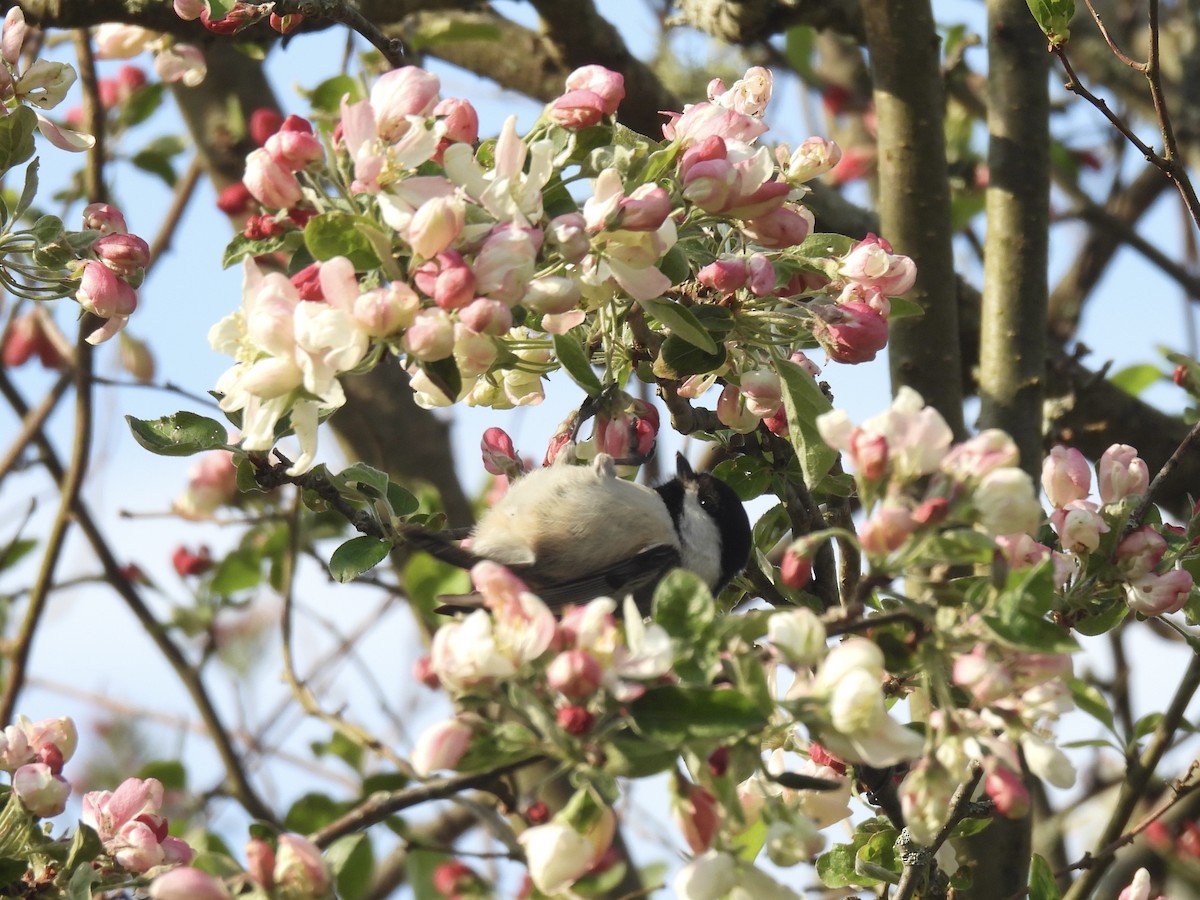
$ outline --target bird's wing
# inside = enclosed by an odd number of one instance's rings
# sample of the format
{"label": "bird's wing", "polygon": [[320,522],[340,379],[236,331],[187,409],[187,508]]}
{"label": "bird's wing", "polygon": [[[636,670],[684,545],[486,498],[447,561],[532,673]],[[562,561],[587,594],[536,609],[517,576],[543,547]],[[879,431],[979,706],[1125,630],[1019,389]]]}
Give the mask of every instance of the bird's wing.
{"label": "bird's wing", "polygon": [[[511,567],[514,574],[527,580],[530,589],[551,609],[557,610],[570,604],[585,603],[604,595],[619,600],[632,592],[640,610],[648,611],[654,588],[667,571],[680,565],[679,549],[669,545],[657,545],[647,548],[627,559],[602,571],[555,583],[538,583],[535,574],[516,566]],[[439,598],[445,602],[433,611],[444,614],[470,611],[483,605],[482,597],[476,592],[462,595],[444,595]]]}

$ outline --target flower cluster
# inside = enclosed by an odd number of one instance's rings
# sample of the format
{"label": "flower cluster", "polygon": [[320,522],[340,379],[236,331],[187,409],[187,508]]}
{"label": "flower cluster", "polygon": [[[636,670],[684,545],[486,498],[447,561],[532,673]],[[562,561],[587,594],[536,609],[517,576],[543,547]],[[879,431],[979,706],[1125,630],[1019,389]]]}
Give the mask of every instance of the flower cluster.
{"label": "flower cluster", "polygon": [[[618,138],[613,118],[625,91],[621,75],[590,65],[570,74],[565,91],[523,138],[510,117],[495,142],[478,142],[478,115],[465,100],[440,98],[438,77],[412,66],[386,72],[359,98],[344,96],[335,123],[292,118],[252,129],[261,146],[248,156],[242,187],[221,197],[223,210],[248,216],[244,233],[231,244],[229,258],[275,256],[284,265],[302,245],[318,261],[286,278],[248,261],[242,310],[213,330],[212,345],[239,361],[219,382],[225,410],[242,412],[245,449],[267,449],[285,416],[301,441],[295,473],[312,464],[317,416],[342,404],[339,375],[375,364],[386,352],[402,358],[421,406],[465,403],[504,408],[541,402],[545,375],[562,365],[579,378],[589,348],[598,348],[596,359],[629,358],[644,379],[684,381],[685,396],[698,396],[720,377],[726,385],[720,416],[727,427],[749,431],[764,419],[784,429],[778,364],[802,346],[823,346],[833,360],[856,362],[871,358],[885,341],[889,299],[910,289],[916,276],[912,263],[874,235],[857,243],[834,235],[812,236],[812,216],[801,204],[807,182],[836,163],[837,148],[816,138],[791,153],[757,145],[771,88],[771,73],[757,67],[731,87],[710,84],[709,99],[670,116],[663,144]],[[636,413],[601,429],[601,442],[635,454],[646,439],[628,428]],[[589,176],[591,191],[578,198],[561,187]]]}
{"label": "flower cluster", "polygon": [[[207,67],[202,51],[196,46],[176,41],[166,35],[133,24],[112,22],[102,24],[96,28],[93,36],[97,59],[130,59],[144,52],[151,52],[154,57],[153,63],[156,74],[166,83],[179,83],[187,87],[195,87],[203,81],[207,73]],[[180,4],[176,4],[177,12]]]}
{"label": "flower cluster", "polygon": [[168,834],[168,821],[159,814],[163,801],[163,785],[156,779],[128,778],[114,791],[96,791],[85,794],[82,803],[81,821],[97,833],[107,853],[120,868],[128,872],[141,874],[166,866],[174,866],[190,862],[195,852],[182,840]]}
{"label": "flower cluster", "polygon": [[128,232],[124,216],[113,206],[103,203],[92,203],[83,210],[84,227],[100,233],[90,246],[87,257],[83,262],[75,297],[82,308],[105,320],[103,325],[86,338],[89,343],[98,344],[111,338],[124,328],[138,304],[136,288],[140,285],[150,261],[150,250],[144,239]]}
{"label": "flower cluster", "polygon": [[56,816],[63,811],[70,792],[70,786],[62,774],[63,765],[72,757],[77,746],[78,738],[73,720],[65,717],[34,722],[19,714],[14,725],[6,726],[0,734],[0,768],[12,775],[12,789],[24,808],[35,816],[44,817]]}
{"label": "flower cluster", "polygon": [[[1097,462],[1098,503],[1090,499],[1092,474],[1089,464],[1077,449],[1055,446],[1043,462],[1042,487],[1054,509],[1049,518],[1065,556],[1063,565],[1068,575],[1080,572],[1076,583],[1085,584],[1088,575],[1098,575],[1101,581],[1119,583],[1128,609],[1147,617],[1177,612],[1188,602],[1193,590],[1193,577],[1185,568],[1175,567],[1183,548],[1169,528],[1142,525],[1126,533],[1130,503],[1140,499],[1149,489],[1149,469],[1132,446],[1117,444],[1108,448]],[[1170,544],[1177,545],[1173,553]]]}

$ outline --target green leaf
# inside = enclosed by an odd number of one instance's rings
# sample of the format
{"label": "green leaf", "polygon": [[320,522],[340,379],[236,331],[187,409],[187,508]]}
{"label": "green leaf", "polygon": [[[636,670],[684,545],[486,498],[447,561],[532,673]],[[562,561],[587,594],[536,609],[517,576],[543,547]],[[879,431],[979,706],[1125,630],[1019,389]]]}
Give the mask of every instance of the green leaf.
{"label": "green leaf", "polygon": [[316,87],[309,91],[301,91],[313,108],[324,112],[335,113],[339,111],[341,98],[349,93],[348,102],[353,103],[364,98],[364,94],[361,83],[356,79],[348,75],[341,74],[322,81]]}
{"label": "green leaf", "polygon": [[889,299],[889,310],[888,317],[889,321],[898,319],[920,317],[925,314],[925,310],[920,304],[915,301],[899,297],[893,297]]}
{"label": "green leaf", "polygon": [[673,769],[678,756],[677,751],[631,733],[625,733],[617,735],[605,743],[604,771],[612,776],[628,778],[642,778]]}
{"label": "green leaf", "polygon": [[35,198],[39,184],[38,172],[39,168],[39,160],[35,158],[26,168],[23,189],[17,205],[12,214],[14,219],[20,218],[29,208]]}
{"label": "green leaf", "polygon": [[420,506],[420,502],[416,496],[401,486],[389,480],[386,491],[386,498],[393,514],[398,517],[404,517],[416,512]]}
{"label": "green leaf", "polygon": [[1125,392],[1135,397],[1139,396],[1142,392],[1164,378],[1163,373],[1155,366],[1151,364],[1138,364],[1126,367],[1110,376],[1111,383]]}
{"label": "green leaf", "polygon": [[810,490],[815,490],[836,461],[837,453],[824,442],[817,429],[816,420],[818,416],[831,410],[832,406],[809,373],[789,360],[777,360],[775,366],[780,377],[790,439],[800,463],[804,481]]}
{"label": "green leaf", "polygon": [[742,501],[748,501],[757,498],[768,490],[773,474],[769,464],[760,458],[744,455],[721,461],[713,470],[713,474],[734,489]]}
{"label": "green leaf", "polygon": [[22,558],[39,545],[37,539],[21,538],[14,538],[0,553],[0,572],[13,566]]}
{"label": "green leaf", "polygon": [[1061,894],[1057,886],[1053,872],[1048,862],[1040,855],[1035,853],[1032,859],[1029,878],[1029,900],[1060,900]]}
{"label": "green leaf", "polygon": [[1094,636],[1105,633],[1111,630],[1129,615],[1130,609],[1123,600],[1109,601],[1106,607],[1085,617],[1077,619],[1072,627],[1076,633],[1086,636]]}
{"label": "green leaf", "polygon": [[345,836],[336,840],[324,853],[324,857],[335,877],[338,897],[342,900],[359,900],[368,894],[373,874],[374,864],[373,851],[371,845],[365,834],[360,833]]}
{"label": "green leaf", "polygon": [[161,782],[164,788],[169,791],[184,791],[187,787],[186,769],[182,762],[175,760],[165,759],[163,760],[152,760],[142,765],[138,772],[138,777],[143,779],[154,778]]}
{"label": "green leaf", "polygon": [[[62,238],[65,230],[62,221],[57,216],[45,215],[38,218],[30,228],[30,232],[40,244],[45,245],[56,242]],[[89,244],[99,236],[97,232],[85,232],[91,235]]]}
{"label": "green leaf", "polygon": [[1051,653],[1070,653],[1080,649],[1075,640],[1059,626],[1039,616],[1034,615],[1014,606],[1002,607],[999,615],[984,615],[983,620],[990,630],[1003,641],[1018,649]]}
{"label": "green leaf", "polygon": [[852,238],[840,234],[830,233],[814,233],[804,240],[794,253],[798,256],[810,258],[821,259],[844,256],[850,252],[857,242]]}
{"label": "green leaf", "polygon": [[318,215],[309,220],[304,229],[304,243],[310,253],[316,261],[325,261],[337,256],[343,256],[349,259],[357,271],[365,271],[379,266],[380,262],[370,241],[358,228],[358,217],[347,213],[331,212]]}
{"label": "green leaf", "polygon": [[303,245],[303,233],[298,230],[291,230],[282,234],[260,239],[251,239],[240,233],[232,237],[223,254],[222,267],[228,268],[247,256],[256,256],[281,252],[290,254]]}
{"label": "green leaf", "polygon": [[717,344],[687,307],[670,300],[655,299],[637,301],[642,308],[678,337],[709,354],[717,354]]}
{"label": "green leaf", "polygon": [[244,547],[229,553],[219,564],[209,587],[217,596],[227,596],[257,587],[262,578],[261,554],[258,550]]}
{"label": "green leaf", "polygon": [[822,884],[831,889],[839,889],[863,884],[863,878],[856,873],[855,866],[856,846],[849,844],[837,844],[816,860],[816,872]]}
{"label": "green leaf", "polygon": [[155,454],[167,456],[189,456],[201,452],[226,446],[227,437],[225,428],[218,422],[188,411],[182,411],[170,416],[165,416],[155,420],[143,420],[130,416],[125,417],[136,441],[144,448]]}
{"label": "green leaf", "polygon": [[433,384],[449,401],[456,401],[462,389],[462,376],[453,357],[452,356],[445,359],[431,362],[424,362],[420,364],[423,371]]}
{"label": "green leaf", "polygon": [[37,115],[26,106],[19,106],[9,114],[0,118],[0,175],[32,157],[34,150],[34,131],[37,126]]}
{"label": "green leaf", "polygon": [[146,150],[141,150],[130,159],[134,166],[145,172],[158,176],[169,187],[174,187],[177,180],[177,175],[168,155]]}
{"label": "green leaf", "polygon": [[1072,678],[1067,681],[1076,705],[1082,710],[1103,724],[1111,732],[1115,734],[1115,728],[1113,715],[1103,695],[1097,688],[1078,679]]}
{"label": "green leaf", "polygon": [[330,573],[335,580],[341,583],[349,582],[371,569],[386,557],[392,545],[387,541],[367,535],[363,535],[351,539],[339,546],[332,554],[329,565]]}
{"label": "green leaf", "polygon": [[578,386],[587,392],[589,396],[598,397],[603,391],[603,387],[591,364],[582,342],[572,333],[552,336],[555,353],[564,370]]}
{"label": "green leaf", "polygon": [[661,377],[682,379],[692,375],[705,374],[720,368],[726,362],[727,352],[723,344],[717,345],[717,353],[709,353],[676,335],[671,334],[662,343],[659,357],[654,366],[654,373]]}
{"label": "green leaf", "polygon": [[733,690],[666,686],[651,689],[629,706],[630,714],[640,734],[665,746],[679,746],[691,740],[710,741],[724,741],[758,732],[767,725],[768,720],[754,701]]}
{"label": "green leaf", "polygon": [[675,569],[662,579],[655,591],[653,601],[653,620],[662,627],[673,637],[691,641],[715,620],[716,612],[711,593],[699,576],[685,569]]}
{"label": "green leaf", "polygon": [[336,477],[347,486],[372,499],[384,497],[388,490],[389,479],[386,473],[364,463],[357,463],[343,469]]}
{"label": "green leaf", "polygon": [[[87,864],[98,857],[105,849],[96,831],[86,824],[79,822],[70,844],[64,865],[67,871],[81,866],[90,870],[91,866]],[[73,872],[72,878],[76,877]]]}
{"label": "green leaf", "polygon": [[1074,0],[1025,0],[1039,26],[1052,44],[1058,46],[1066,43],[1070,36],[1070,23],[1075,11]]}
{"label": "green leaf", "polygon": [[364,756],[364,749],[360,744],[352,740],[343,733],[335,731],[327,741],[316,741],[309,745],[314,755],[321,757],[326,756],[332,756],[342,760],[357,774],[362,771]]}
{"label": "green leaf", "polygon": [[158,110],[161,105],[166,86],[164,82],[153,82],[136,90],[120,107],[120,123],[125,127],[132,127],[147,120]]}
{"label": "green leaf", "polygon": [[284,820],[284,827],[289,831],[307,834],[322,828],[341,814],[343,807],[327,795],[317,792],[311,792],[298,798],[289,809]]}
{"label": "green leaf", "polygon": [[[92,900],[94,895],[93,890],[100,877],[99,871],[88,864],[78,866],[72,872],[67,887],[67,897],[71,900]],[[81,825],[80,828],[87,827]]]}
{"label": "green leaf", "polygon": [[855,872],[860,878],[864,877],[877,881],[895,883],[899,881],[901,865],[896,856],[895,847],[897,831],[881,831],[871,837],[855,854]]}

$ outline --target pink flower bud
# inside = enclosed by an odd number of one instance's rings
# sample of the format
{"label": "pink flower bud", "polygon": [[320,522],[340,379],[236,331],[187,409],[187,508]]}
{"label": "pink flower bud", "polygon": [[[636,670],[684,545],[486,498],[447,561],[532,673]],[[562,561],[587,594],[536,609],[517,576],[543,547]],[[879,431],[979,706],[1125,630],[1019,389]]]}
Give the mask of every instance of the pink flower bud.
{"label": "pink flower bud", "polygon": [[577,69],[568,76],[565,83],[566,91],[587,90],[600,97],[602,112],[606,115],[614,115],[625,96],[624,78],[621,74],[598,65],[589,65]]}
{"label": "pink flower bud", "polygon": [[1010,695],[1015,689],[1006,669],[987,657],[987,648],[980,643],[968,654],[961,655],[955,659],[952,671],[952,682],[967,691],[973,698],[978,706],[987,706]]}
{"label": "pink flower bud", "polygon": [[127,228],[125,219],[118,209],[106,203],[94,203],[87,206],[83,211],[83,223],[85,228],[98,231],[105,235],[126,233]]}
{"label": "pink flower bud", "polygon": [[35,816],[46,818],[56,816],[64,811],[70,791],[70,785],[61,775],[53,772],[51,767],[45,763],[38,762],[21,766],[12,775],[12,787],[22,805]]}
{"label": "pink flower bud", "polygon": [[477,298],[459,311],[459,319],[467,329],[476,334],[503,335],[511,329],[513,322],[511,310],[503,302],[486,298]]}
{"label": "pink flower bud", "polygon": [[740,391],[735,385],[729,384],[724,387],[718,400],[717,409],[718,417],[722,424],[736,432],[744,434],[749,433],[757,428],[760,418],[750,412]]}
{"label": "pink flower bud", "polygon": [[873,234],[869,235],[854,246],[843,260],[839,270],[840,274],[852,280],[877,287],[887,296],[898,296],[910,290],[915,282],[917,268],[909,257],[894,254],[889,243]]}
{"label": "pink flower bud", "polygon": [[289,280],[296,290],[301,300],[307,301],[322,302],[326,300],[320,275],[322,263],[314,262],[294,273]]}
{"label": "pink flower bud", "polygon": [[578,129],[598,124],[604,117],[604,101],[598,94],[587,90],[573,90],[562,95],[550,103],[546,109],[546,115],[549,120],[560,127],[570,129]]}
{"label": "pink flower bud", "polygon": [[178,574],[182,577],[200,575],[212,568],[213,562],[208,546],[202,546],[194,553],[181,545],[172,553],[172,564]]}
{"label": "pink flower bud", "polygon": [[446,312],[440,309],[426,309],[418,313],[403,338],[403,346],[408,353],[417,359],[424,361],[435,361],[447,358],[452,354],[454,347],[454,335],[453,324]]}
{"label": "pink flower bud", "polygon": [[283,124],[284,120],[282,113],[271,107],[260,107],[253,111],[249,119],[248,128],[251,139],[260,147],[265,147],[268,139],[279,131]]}
{"label": "pink flower bud", "polygon": [[1086,459],[1078,449],[1055,445],[1043,461],[1041,482],[1048,499],[1054,507],[1063,507],[1073,501],[1086,499],[1090,491],[1091,481],[1091,471]]}
{"label": "pink flower bud", "polygon": [[813,335],[834,361],[849,364],[856,364],[872,360],[886,344],[888,335],[887,321],[877,312],[865,304],[853,302],[845,304],[818,307],[812,327]]}
{"label": "pink flower bud", "polygon": [[921,502],[913,512],[913,520],[918,526],[922,527],[940,524],[948,515],[950,506],[948,500],[943,497],[934,497]]}
{"label": "pink flower bud", "polygon": [[583,650],[573,649],[562,652],[551,662],[546,671],[547,682],[550,687],[572,700],[585,700],[595,694],[603,679],[603,669],[594,656]]}
{"label": "pink flower bud", "polygon": [[485,471],[493,475],[515,475],[523,470],[511,438],[503,429],[496,427],[486,429],[481,439],[481,449]]}
{"label": "pink flower bud", "polygon": [[731,202],[737,182],[737,170],[726,159],[699,161],[690,166],[682,179],[683,186],[682,197],[706,211],[715,213],[723,211]]}
{"label": "pink flower bud", "polygon": [[228,900],[232,897],[222,881],[204,871],[189,867],[180,867],[165,872],[155,877],[149,888],[150,900]]}
{"label": "pink flower bud", "polygon": [[95,46],[95,54],[98,59],[126,59],[137,55],[147,48],[147,45],[159,36],[153,32],[139,26],[114,22],[105,22],[93,30],[93,38]]}
{"label": "pink flower bud", "polygon": [[702,854],[710,848],[715,837],[719,830],[723,816],[721,807],[713,795],[700,786],[689,783],[682,783],[682,778],[677,778],[675,791],[672,800],[672,812],[687,844],[694,854]]}
{"label": "pink flower bud", "polygon": [[635,189],[633,193],[621,200],[619,206],[620,212],[617,218],[617,227],[630,231],[656,231],[663,223],[672,210],[671,198],[667,191],[653,184],[644,184]]}
{"label": "pink flower bud", "polygon": [[297,204],[302,198],[301,188],[294,174],[287,168],[282,165],[265,149],[260,148],[251,152],[247,157],[243,181],[252,196],[265,206],[274,209],[285,209]]}
{"label": "pink flower bud", "polygon": [[486,894],[487,886],[476,872],[469,866],[460,860],[451,860],[437,864],[433,872],[432,881],[433,890],[440,896],[452,900]]}
{"label": "pink flower bud", "polygon": [[355,322],[371,337],[384,337],[397,333],[411,324],[420,308],[420,299],[408,284],[400,281],[393,281],[389,285],[364,292],[355,299],[352,312]]}
{"label": "pink flower bud", "polygon": [[577,736],[588,733],[595,724],[595,716],[584,707],[575,705],[569,705],[559,709],[556,715],[556,722],[566,733]]}
{"label": "pink flower bud", "polygon": [[735,258],[723,258],[714,261],[700,269],[696,275],[696,279],[700,284],[725,294],[730,294],[744,286],[748,275],[747,265],[743,260]]}
{"label": "pink flower bud", "polygon": [[411,761],[413,769],[419,777],[427,777],[435,771],[454,768],[467,750],[472,734],[472,728],[457,717],[440,722],[429,728],[418,737],[412,753]]}
{"label": "pink flower bud", "polygon": [[742,373],[739,386],[748,412],[760,418],[765,418],[775,414],[782,405],[782,388],[779,376],[770,368],[759,368]]}
{"label": "pink flower bud", "polygon": [[193,21],[199,18],[203,10],[205,9],[203,0],[173,0],[173,8],[177,16],[184,21]]}
{"label": "pink flower bud", "polygon": [[814,221],[811,213],[804,208],[784,205],[744,223],[743,232],[754,242],[771,249],[782,249],[801,244],[812,231]]}
{"label": "pink flower bud", "polygon": [[26,31],[26,25],[23,12],[18,6],[14,6],[5,15],[0,46],[4,62],[11,68],[16,69],[19,64],[21,51]]}
{"label": "pink flower bud", "polygon": [[590,251],[590,239],[587,232],[585,219],[581,213],[566,213],[551,219],[545,230],[546,237],[565,259],[570,262],[578,262]]}
{"label": "pink flower bud", "polygon": [[317,846],[299,834],[286,833],[279,836],[276,849],[276,862],[273,873],[273,879],[280,897],[311,898],[321,898],[327,895],[332,884],[332,878]]}
{"label": "pink flower bud", "polygon": [[878,481],[886,475],[889,456],[888,440],[881,434],[866,431],[856,427],[850,434],[847,455],[859,475],[869,481]]}
{"label": "pink flower bud", "polygon": [[1152,572],[1162,560],[1168,548],[1165,539],[1150,526],[1142,526],[1122,539],[1116,548],[1115,561],[1125,577],[1131,580],[1135,580]]}
{"label": "pink flower bud", "polygon": [[324,149],[319,139],[313,134],[311,125],[300,116],[288,116],[279,130],[266,139],[264,148],[274,160],[286,169],[293,172],[303,169],[311,163],[324,157]]}
{"label": "pink flower bud", "polygon": [[899,549],[905,542],[916,526],[911,513],[906,507],[889,503],[878,508],[859,528],[859,538],[865,552],[874,555],[883,555]]}
{"label": "pink flower bud", "polygon": [[1015,819],[1020,818],[1028,813],[1030,806],[1030,799],[1028,791],[1019,775],[1003,765],[995,764],[986,776],[984,785],[985,791],[999,812],[1008,818]]}
{"label": "pink flower bud", "polygon": [[812,558],[808,553],[797,551],[795,543],[787,548],[781,561],[780,568],[780,577],[783,584],[794,590],[801,590],[811,581],[812,569]]}
{"label": "pink flower bud", "polygon": [[790,361],[799,366],[815,378],[821,376],[821,368],[814,362],[803,352],[798,350],[791,353]]}
{"label": "pink flower bud", "polygon": [[267,890],[271,890],[274,885],[274,877],[273,873],[276,861],[274,850],[267,841],[257,837],[252,837],[248,842],[246,847],[247,871],[255,882]]}
{"label": "pink flower bud", "polygon": [[93,243],[91,249],[102,262],[119,275],[127,277],[148,266],[150,262],[150,252],[147,243],[141,238],[133,234],[124,233],[104,235]]}
{"label": "pink flower bud", "polygon": [[198,47],[183,43],[174,43],[169,47],[158,52],[154,59],[154,68],[157,75],[166,83],[180,83],[187,87],[194,87],[203,82],[207,74],[207,64],[203,53]]}
{"label": "pink flower bud", "polygon": [[[811,137],[802,142],[788,158],[785,153],[780,153],[780,162],[784,176],[789,183],[801,184],[832,170],[840,161],[842,156],[840,148],[833,142],[820,137]],[[786,151],[782,146],[777,150]]]}
{"label": "pink flower bud", "polygon": [[478,140],[479,122],[478,113],[470,102],[464,99],[449,98],[440,101],[435,105],[432,114],[442,118],[446,126],[445,138],[449,141],[473,144]]}
{"label": "pink flower bud", "polygon": [[1154,616],[1177,612],[1188,602],[1193,585],[1192,576],[1184,569],[1173,569],[1161,575],[1148,574],[1125,585],[1126,603],[1134,611],[1146,616]]}
{"label": "pink flower bud", "polygon": [[407,231],[407,238],[416,255],[424,259],[431,259],[448,248],[459,236],[465,224],[465,204],[461,199],[451,196],[433,197],[423,203],[413,216]]}
{"label": "pink flower bud", "polygon": [[118,277],[110,268],[99,262],[89,262],[85,265],[76,296],[77,300],[84,309],[106,319],[116,317],[127,317],[135,311],[137,304],[136,294],[129,284]]}
{"label": "pink flower bud", "polygon": [[45,329],[40,316],[31,311],[15,319],[4,340],[3,346],[0,350],[0,361],[6,367],[17,367],[23,365],[35,355],[45,369],[58,369],[63,366],[65,359],[50,335]]}
{"label": "pink flower bud", "polygon": [[437,76],[413,66],[406,66],[386,73],[377,80],[370,90],[370,106],[374,114],[378,137],[386,143],[393,143],[407,131],[409,126],[405,116],[429,116],[436,106],[440,82]]}
{"label": "pink flower bud", "polygon": [[457,251],[445,250],[413,269],[413,279],[418,289],[433,299],[440,308],[447,310],[462,308],[475,297],[476,276]]}
{"label": "pink flower bud", "polygon": [[748,285],[751,292],[757,296],[765,296],[773,293],[776,283],[776,275],[773,264],[766,256],[760,253],[754,253],[747,259],[747,266],[749,274],[749,281]]}
{"label": "pink flower bud", "polygon": [[1123,444],[1114,444],[1104,451],[1098,463],[1098,490],[1102,504],[1114,503],[1131,496],[1144,496],[1149,486],[1149,475],[1147,465],[1138,455],[1133,447]]}
{"label": "pink flower bud", "polygon": [[239,181],[225,187],[219,192],[216,204],[219,210],[229,216],[235,216],[247,213],[256,208],[258,204],[244,183]]}

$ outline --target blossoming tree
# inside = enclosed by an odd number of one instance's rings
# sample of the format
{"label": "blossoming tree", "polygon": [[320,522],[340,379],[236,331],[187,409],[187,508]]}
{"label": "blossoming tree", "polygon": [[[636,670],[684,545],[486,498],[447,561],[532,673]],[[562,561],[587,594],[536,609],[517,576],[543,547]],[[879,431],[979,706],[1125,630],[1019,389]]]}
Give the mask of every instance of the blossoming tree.
{"label": "blossoming tree", "polygon": [[[1139,210],[1174,182],[1193,226],[1200,218],[1158,45],[1164,24],[1150,4],[1148,63],[1137,63],[1096,11],[1071,34],[1071,4],[991,1],[986,95],[965,61],[966,35],[951,28],[939,58],[928,0],[895,0],[763,14],[681,3],[688,26],[746,46],[752,64],[678,102],[652,68],[634,60],[590,4],[536,3],[553,84],[538,81],[531,32],[486,10],[414,12],[364,4],[177,0],[133,11],[105,3],[13,6],[4,20],[0,165],[23,189],[4,194],[0,279],[13,300],[4,331],[0,389],[22,424],[0,472],[14,483],[28,446],[59,489],[58,511],[43,532],[19,522],[0,558],[0,572],[32,580],[13,596],[0,709],[0,767],[10,774],[0,818],[0,884],[18,897],[147,892],[153,898],[383,896],[406,881],[417,896],[796,896],[809,885],[879,897],[1152,895],[1154,881],[1195,885],[1195,862],[1165,865],[1196,842],[1194,771],[1163,760],[1187,741],[1186,709],[1200,683],[1194,624],[1197,522],[1185,501],[1195,430],[1136,399],[1146,365],[1105,381],[1045,336],[1068,337],[1118,233],[1187,287],[1187,268],[1133,232]],[[617,595],[554,610],[505,566],[485,559],[465,573],[422,553],[430,533],[470,524],[474,511],[452,469],[437,409],[513,410],[540,404],[550,391],[576,407],[537,450],[545,466],[609,455],[630,479],[650,468],[668,430],[703,444],[713,471],[755,509],[751,561],[717,597],[688,570],[667,573],[648,608]],[[213,308],[209,345],[233,362],[211,387],[214,404],[127,422],[142,453],[196,458],[172,514],[181,522],[221,519],[240,534],[228,553],[179,546],[170,561],[192,596],[165,621],[149,599],[154,582],[120,555],[88,509],[86,484],[98,378],[92,349],[115,339],[130,374],[153,383],[151,348],[135,337],[139,297],[204,169],[236,229],[207,262],[241,269],[240,306]],[[218,790],[189,793],[183,763],[136,757],[70,805],[81,741],[71,718],[21,716],[33,647],[71,528],[81,531],[115,592],[186,688],[223,772]],[[314,558],[340,587],[314,606],[365,583],[405,610],[426,646],[413,675],[442,705],[407,746],[354,701],[336,709],[301,671],[294,628]],[[316,750],[352,767],[349,788],[272,802],[254,728],[232,729],[204,667],[231,642],[231,621],[279,651],[290,703],[327,735]],[[108,192],[106,175],[126,163],[110,142],[154,115],[171,85],[199,160],[177,180],[178,143],[159,139],[128,159],[176,186],[165,232],[151,244],[129,228],[151,212]],[[1090,199],[1083,150],[1049,129],[1048,60],[1056,55],[1075,91],[1150,163],[1129,185],[1115,139],[1108,205]],[[263,51],[336,25],[374,49],[306,92],[306,114],[278,113],[260,78]],[[448,97],[422,53],[495,73],[546,104],[530,124],[510,115],[489,135],[471,97]],[[1046,291],[1051,172],[1098,229],[1058,293]],[[1129,691],[1125,644],[1152,631],[1179,652],[1183,676],[1141,716]],[[831,132],[784,145],[770,140],[776,79],[821,88]],[[894,396],[860,423],[838,403],[841,367],[870,363],[888,345]],[[1118,117],[1085,84],[1105,55],[1146,73],[1151,103]],[[648,854],[629,839],[628,798],[652,792],[678,851]],[[502,427],[479,439],[493,498],[531,467]],[[80,175],[61,191],[67,218],[42,213],[38,166],[86,153]],[[83,104],[53,119],[77,78],[73,65],[41,56],[40,36],[73,27]],[[69,388],[76,394],[75,441],[64,463],[45,422]],[[8,373],[34,360],[63,373],[35,406]],[[1100,835],[1074,833],[1054,812],[1072,788],[1103,822]],[[982,254],[982,294],[953,274],[955,229]],[[1171,350],[1175,386],[1193,394],[1200,366]],[[878,199],[878,218],[835,192],[862,180]],[[128,64],[106,77],[96,63],[152,54],[156,81]],[[1116,676],[1094,676],[1096,636],[1107,635]],[[1056,728],[1066,714],[1088,722],[1086,737],[1066,747]],[[450,615],[441,598],[472,587],[482,606]],[[54,311],[75,301],[81,318],[75,340]],[[1146,109],[1161,133],[1161,151],[1138,136]],[[964,427],[963,401],[979,396],[980,427]],[[248,821],[235,827],[211,818],[225,803]],[[349,459],[323,463],[335,429]],[[358,652],[346,637],[333,658]]]}

